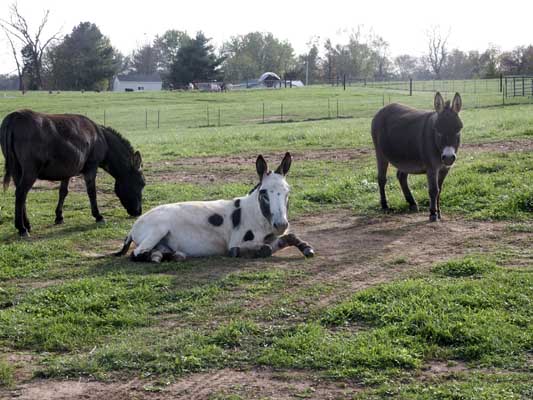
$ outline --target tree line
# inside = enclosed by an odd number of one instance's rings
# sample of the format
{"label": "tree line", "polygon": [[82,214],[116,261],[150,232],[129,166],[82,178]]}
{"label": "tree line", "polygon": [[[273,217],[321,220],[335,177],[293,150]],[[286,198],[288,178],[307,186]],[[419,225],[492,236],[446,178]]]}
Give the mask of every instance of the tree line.
{"label": "tree line", "polygon": [[287,79],[300,80],[310,84],[330,82],[339,78],[376,80],[493,78],[502,74],[522,74],[533,73],[533,45],[519,46],[509,51],[502,51],[494,45],[482,52],[451,49],[448,45],[448,37],[437,28],[427,30],[427,51],[422,57],[405,54],[394,57],[390,55],[389,45],[381,36],[358,29],[352,31],[345,43],[335,43],[330,39],[320,40],[316,38],[308,42],[305,54],[296,54],[290,42],[276,38],[272,33],[252,32],[232,37],[216,49],[202,31],[191,37],[186,31],[169,30],[140,46],[127,56],[113,47],[109,38],[102,33],[96,24],[83,21],[62,37],[57,33],[44,37],[43,33],[48,23],[49,11],[45,12],[40,24],[33,33],[15,4],[10,5],[10,17],[6,20],[0,19],[0,25],[8,39],[17,68],[17,76],[0,76],[0,87],[24,90],[108,90],[116,74],[160,74],[165,88],[181,88],[195,81],[211,81],[240,82],[258,78],[263,72],[272,71]]}

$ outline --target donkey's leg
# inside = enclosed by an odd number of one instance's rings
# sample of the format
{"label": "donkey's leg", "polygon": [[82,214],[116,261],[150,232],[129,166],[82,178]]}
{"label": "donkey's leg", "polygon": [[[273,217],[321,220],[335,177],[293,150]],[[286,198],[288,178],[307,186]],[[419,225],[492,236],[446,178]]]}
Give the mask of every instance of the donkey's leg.
{"label": "donkey's leg", "polygon": [[68,195],[68,191],[69,179],[64,179],[66,180],[61,181],[59,192],[59,198],[57,206],[55,212],[56,215],[55,224],[62,224],[63,222],[63,207],[64,201],[67,195]]}
{"label": "donkey's leg", "polygon": [[397,177],[399,181],[402,190],[405,198],[409,205],[411,211],[418,211],[418,207],[416,202],[412,194],[408,185],[408,174],[398,170],[397,173]]}
{"label": "donkey's leg", "polygon": [[294,234],[290,233],[277,238],[272,244],[272,249],[274,253],[284,248],[291,246],[297,247],[300,251],[305,257],[313,257],[315,253],[313,248],[307,242],[303,241]]}
{"label": "donkey's leg", "polygon": [[95,187],[97,169],[95,168],[88,172],[84,173],[84,177],[86,185],[87,193],[90,201],[91,209],[92,214],[95,219],[97,223],[100,222],[104,222],[104,218],[100,213],[97,205],[96,190],[96,185]]}
{"label": "donkey's leg", "polygon": [[[148,261],[160,262],[163,257],[162,252],[156,248],[168,233],[167,231],[164,232],[160,230],[155,229],[148,235],[142,238],[133,251],[131,255],[132,260],[137,261],[145,261],[146,257],[144,256],[149,253]],[[157,253],[161,254],[160,259]]]}
{"label": "donkey's leg", "polygon": [[228,256],[236,258],[236,257],[253,258],[265,258],[270,257],[273,253],[273,247],[269,244],[256,244],[254,245],[243,245],[239,247],[235,246],[230,248],[228,251]]}
{"label": "donkey's leg", "polygon": [[378,174],[378,182],[380,194],[381,203],[381,207],[384,211],[389,209],[386,197],[385,188],[387,180],[387,172],[389,163],[385,157],[380,150],[376,149],[376,154]]}
{"label": "donkey's leg", "polygon": [[438,219],[441,219],[440,198],[440,197],[442,190],[443,183],[450,169],[446,168],[442,168],[439,172],[438,179],[438,188],[439,190],[437,198],[437,213]]}
{"label": "donkey's leg", "polygon": [[430,216],[429,218],[432,223],[438,220],[437,211],[437,199],[439,195],[438,179],[437,176],[438,172],[434,170],[428,170],[427,172],[428,188],[430,200]]}
{"label": "donkey's leg", "polygon": [[36,179],[33,175],[24,175],[24,174],[18,178],[16,182],[15,201],[15,226],[18,231],[21,237],[25,237],[29,236],[28,232],[31,230],[31,226],[27,217],[26,208],[26,203],[27,195],[29,191],[33,185]]}

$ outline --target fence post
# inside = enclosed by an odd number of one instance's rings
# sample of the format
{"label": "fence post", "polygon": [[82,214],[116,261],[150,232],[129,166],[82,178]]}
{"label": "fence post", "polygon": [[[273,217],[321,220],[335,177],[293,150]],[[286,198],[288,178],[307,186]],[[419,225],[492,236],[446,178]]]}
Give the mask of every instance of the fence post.
{"label": "fence post", "polygon": [[383,92],[382,99],[382,105],[384,108],[385,104],[385,95]]}
{"label": "fence post", "polygon": [[328,97],[328,119],[332,118],[331,117],[330,108],[330,100]]}
{"label": "fence post", "polygon": [[265,121],[265,105],[263,101],[262,106],[262,122],[264,125]]}
{"label": "fence post", "polygon": [[411,77],[409,80],[409,96],[412,96],[413,86],[413,80]]}
{"label": "fence post", "polygon": [[103,124],[105,127],[106,123],[106,111],[104,108],[104,119]]}
{"label": "fence post", "polygon": [[336,105],[336,114],[338,120],[339,117],[339,101],[337,98]]}
{"label": "fence post", "polygon": [[523,75],[522,80],[522,96],[525,96],[525,78]]}
{"label": "fence post", "polygon": [[343,74],[343,89],[345,92],[346,88],[346,74]]}
{"label": "fence post", "polygon": [[500,73],[499,81],[500,83],[500,92],[503,92],[503,73]]}
{"label": "fence post", "polygon": [[210,125],[209,112],[209,107],[207,104],[206,108],[207,120],[207,127],[211,126]]}
{"label": "fence post", "polygon": [[160,127],[160,110],[158,110],[157,125],[158,130]]}
{"label": "fence post", "polygon": [[219,107],[218,112],[218,127],[222,126],[221,125],[221,112]]}
{"label": "fence post", "polygon": [[283,103],[281,103],[280,114],[281,118],[281,122],[283,122]]}
{"label": "fence post", "polygon": [[147,109],[145,109],[145,129],[147,129],[148,113]]}

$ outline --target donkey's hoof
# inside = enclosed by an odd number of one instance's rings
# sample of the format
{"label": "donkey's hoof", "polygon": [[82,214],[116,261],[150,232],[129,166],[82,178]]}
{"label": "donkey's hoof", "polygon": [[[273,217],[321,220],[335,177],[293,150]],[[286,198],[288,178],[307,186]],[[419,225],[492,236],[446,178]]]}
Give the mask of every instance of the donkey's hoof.
{"label": "donkey's hoof", "polygon": [[431,222],[436,222],[438,221],[438,217],[437,214],[432,214],[434,215],[430,215],[429,220]]}
{"label": "donkey's hoof", "polygon": [[163,258],[163,254],[160,251],[156,250],[157,251],[153,251],[150,256],[152,262],[156,263],[160,263],[161,262]]}
{"label": "donkey's hoof", "polygon": [[178,251],[177,251],[172,254],[171,259],[174,261],[182,261],[186,260],[186,254]]}
{"label": "donkey's hoof", "polygon": [[264,244],[266,245],[261,246],[261,248],[257,251],[256,256],[259,258],[266,258],[272,256],[273,252],[272,251],[272,247],[268,245]]}
{"label": "donkey's hoof", "polygon": [[306,258],[310,258],[314,257],[315,253],[313,248],[309,247],[306,247],[303,252],[303,254]]}
{"label": "donkey's hoof", "polygon": [[419,210],[419,209],[417,204],[412,204],[409,206],[409,210],[412,212],[418,212]]}

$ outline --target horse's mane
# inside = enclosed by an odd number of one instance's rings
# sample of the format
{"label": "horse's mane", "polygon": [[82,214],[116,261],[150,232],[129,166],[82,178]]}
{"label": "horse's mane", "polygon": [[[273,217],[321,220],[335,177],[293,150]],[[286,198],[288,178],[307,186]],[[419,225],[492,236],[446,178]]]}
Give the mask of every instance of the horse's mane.
{"label": "horse's mane", "polygon": [[[134,150],[130,142],[125,138],[117,131],[114,129],[110,127],[105,126],[101,126],[101,128],[106,136],[112,135],[112,136],[118,140],[118,142],[122,144],[130,155],[134,155]],[[114,150],[118,150],[115,147]]]}

